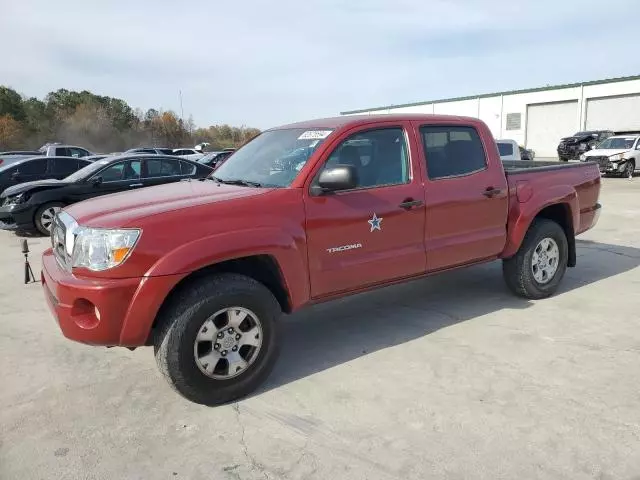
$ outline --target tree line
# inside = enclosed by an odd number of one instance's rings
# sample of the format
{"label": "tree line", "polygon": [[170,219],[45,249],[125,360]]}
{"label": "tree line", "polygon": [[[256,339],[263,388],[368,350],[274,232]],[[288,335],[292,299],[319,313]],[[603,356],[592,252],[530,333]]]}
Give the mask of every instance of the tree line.
{"label": "tree line", "polygon": [[12,88],[0,86],[0,150],[33,150],[49,142],[60,142],[78,145],[96,152],[108,153],[121,151],[139,146],[180,147],[191,147],[202,142],[210,143],[208,150],[239,147],[261,131],[254,128],[215,125],[205,128],[196,128],[191,117],[185,121],[172,110],[150,109],[145,112],[140,109],[134,109],[122,99],[97,95],[86,90],[79,92],[62,89],[50,92],[41,100],[34,97],[24,97]]}

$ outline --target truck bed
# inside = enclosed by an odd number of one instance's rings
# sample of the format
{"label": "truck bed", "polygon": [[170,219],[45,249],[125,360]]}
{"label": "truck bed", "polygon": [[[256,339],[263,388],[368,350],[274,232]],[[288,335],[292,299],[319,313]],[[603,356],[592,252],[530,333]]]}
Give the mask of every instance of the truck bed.
{"label": "truck bed", "polygon": [[546,161],[502,160],[503,167],[507,176],[518,175],[518,174],[527,173],[561,170],[579,168],[583,168],[587,165],[598,165],[594,162],[582,162],[572,163],[556,161]]}

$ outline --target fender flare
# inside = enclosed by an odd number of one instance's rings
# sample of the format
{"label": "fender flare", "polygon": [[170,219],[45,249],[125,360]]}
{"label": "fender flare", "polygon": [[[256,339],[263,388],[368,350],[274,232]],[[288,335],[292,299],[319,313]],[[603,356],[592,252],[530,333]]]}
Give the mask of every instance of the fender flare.
{"label": "fender flare", "polygon": [[144,276],[150,277],[180,274],[187,275],[204,268],[229,260],[260,255],[267,255],[273,258],[280,271],[285,288],[289,295],[293,309],[307,302],[310,295],[305,238],[297,238],[280,229],[272,227],[258,227],[221,233],[196,239],[180,246],[165,255],[150,267]]}
{"label": "fender flare", "polygon": [[534,192],[533,196],[526,203],[519,203],[511,213],[509,217],[515,219],[508,222],[508,238],[502,258],[508,258],[516,254],[519,249],[530,226],[543,210],[554,205],[564,205],[568,210],[570,232],[566,232],[570,246],[570,254],[569,263],[575,263],[575,247],[572,255],[573,233],[580,220],[580,210],[578,194],[574,187],[567,185],[557,185]]}

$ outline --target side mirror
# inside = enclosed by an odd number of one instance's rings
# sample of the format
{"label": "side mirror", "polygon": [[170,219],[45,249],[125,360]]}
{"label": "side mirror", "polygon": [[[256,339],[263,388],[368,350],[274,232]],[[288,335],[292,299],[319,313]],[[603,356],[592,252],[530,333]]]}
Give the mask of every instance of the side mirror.
{"label": "side mirror", "polygon": [[95,186],[98,186],[102,184],[103,180],[104,179],[100,176],[98,176],[91,179],[91,184]]}
{"label": "side mirror", "polygon": [[356,187],[358,182],[356,168],[350,165],[336,165],[336,166],[322,171],[318,179],[318,186],[320,191],[318,194],[352,189]]}

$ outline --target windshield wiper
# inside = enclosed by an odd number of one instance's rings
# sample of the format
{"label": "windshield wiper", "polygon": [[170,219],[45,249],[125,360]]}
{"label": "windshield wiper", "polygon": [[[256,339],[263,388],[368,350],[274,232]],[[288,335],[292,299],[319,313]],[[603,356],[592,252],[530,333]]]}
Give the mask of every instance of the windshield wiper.
{"label": "windshield wiper", "polygon": [[214,176],[210,176],[209,178],[217,182],[230,185],[234,185],[247,186],[259,188],[263,186],[262,183],[241,179],[220,179]]}

